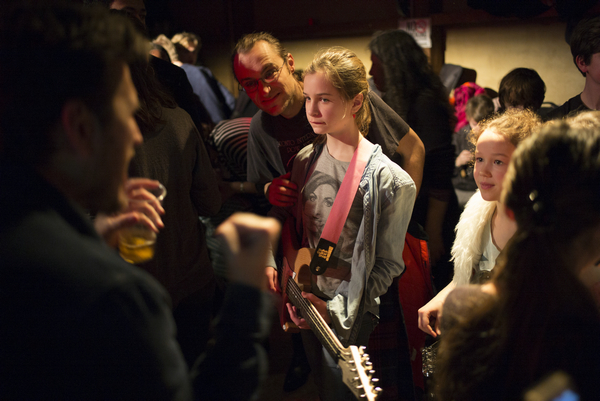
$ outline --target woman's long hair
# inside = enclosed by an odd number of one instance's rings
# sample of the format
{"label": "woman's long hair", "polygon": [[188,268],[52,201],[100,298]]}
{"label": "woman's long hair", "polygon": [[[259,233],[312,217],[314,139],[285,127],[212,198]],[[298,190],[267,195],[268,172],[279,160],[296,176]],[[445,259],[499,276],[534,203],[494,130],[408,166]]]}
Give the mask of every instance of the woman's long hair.
{"label": "woman's long hair", "polygon": [[[525,140],[515,152],[505,179],[503,202],[514,214],[518,229],[499,258],[493,279],[498,295],[487,301],[443,335],[437,374],[437,391],[441,400],[486,399],[520,399],[526,388],[556,367],[543,362],[560,360],[562,344],[556,350],[549,347],[548,335],[553,335],[564,317],[597,325],[599,317],[590,293],[577,277],[579,270],[587,263],[597,245],[600,222],[600,134],[598,130],[571,126],[564,122],[544,127],[539,134]],[[570,330],[582,330],[580,326]]]}
{"label": "woman's long hair", "polygon": [[[145,136],[156,131],[158,125],[163,124],[162,115],[162,108],[176,108],[177,104],[173,97],[158,79],[152,66],[148,60],[139,60],[129,64],[132,80],[136,89],[140,106],[135,116],[138,125],[143,136]],[[138,31],[146,36],[145,27],[138,19],[133,17],[125,11],[121,10],[111,10],[111,13],[126,16]],[[150,49],[150,45],[148,45],[148,52]]]}
{"label": "woman's long hair", "polygon": [[424,92],[428,92],[442,104],[447,105],[449,116],[453,116],[445,89],[439,77],[433,71],[426,55],[411,35],[401,30],[391,30],[376,33],[369,43],[369,50],[377,56],[382,63],[385,76],[385,92],[382,99],[406,121],[410,110],[419,95]]}
{"label": "woman's long hair", "polygon": [[141,133],[145,136],[156,131],[158,125],[163,124],[162,113],[162,108],[176,108],[177,104],[172,96],[163,86],[158,80],[152,67],[148,62],[138,62],[130,65],[132,80],[136,88],[140,105],[139,109],[136,113],[135,117],[140,129]]}

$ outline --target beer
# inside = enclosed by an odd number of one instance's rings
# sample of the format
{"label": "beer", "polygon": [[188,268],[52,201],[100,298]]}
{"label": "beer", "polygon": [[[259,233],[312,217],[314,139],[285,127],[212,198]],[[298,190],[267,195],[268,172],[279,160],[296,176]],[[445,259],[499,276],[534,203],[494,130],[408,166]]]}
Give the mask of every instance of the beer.
{"label": "beer", "polygon": [[[158,235],[148,227],[142,224],[136,224],[136,225],[122,229],[119,234],[119,248],[121,257],[126,261],[133,264],[143,263],[154,258],[154,246]],[[136,186],[131,187],[128,193],[129,209],[144,213],[144,206],[148,206],[153,202],[158,201],[162,204],[163,199],[166,195],[166,189],[162,184],[158,183],[158,187],[154,189],[143,188],[142,192]]]}
{"label": "beer", "polygon": [[119,248],[121,257],[126,261],[133,264],[142,263],[152,259],[154,256],[154,247],[156,239],[156,234],[144,227],[134,226],[134,227],[123,229],[119,236]]}

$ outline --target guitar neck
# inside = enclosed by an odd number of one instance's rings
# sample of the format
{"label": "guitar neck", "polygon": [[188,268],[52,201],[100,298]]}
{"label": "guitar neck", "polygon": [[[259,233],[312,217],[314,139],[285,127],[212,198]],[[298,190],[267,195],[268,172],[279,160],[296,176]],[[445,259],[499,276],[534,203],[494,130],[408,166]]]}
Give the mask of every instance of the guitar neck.
{"label": "guitar neck", "polygon": [[307,321],[312,330],[325,348],[335,360],[340,360],[345,349],[342,345],[329,326],[325,322],[322,317],[311,302],[304,298],[298,285],[294,280],[288,280],[287,293],[290,300],[296,307],[301,309],[303,318]]}
{"label": "guitar neck", "polygon": [[310,281],[309,267],[313,252],[307,248],[299,248],[293,220],[287,219],[282,230],[281,239],[284,254],[281,273],[283,294],[283,305],[280,316],[283,327],[285,328],[289,319],[285,310],[285,303],[289,301],[302,311],[302,315],[323,346],[336,361],[341,369],[343,381],[358,399],[365,399],[369,401],[375,401],[381,389],[374,387],[373,383],[378,382],[373,376],[372,364],[368,361],[368,354],[364,353],[364,347],[359,348],[353,345],[345,349],[339,340],[312,303],[303,297],[297,280],[305,285],[309,285]]}
{"label": "guitar neck", "polygon": [[[374,372],[371,368],[371,364],[368,360],[368,355],[363,353],[364,347],[359,348],[355,346],[344,348],[338,339],[311,302],[302,297],[300,288],[295,281],[289,279],[287,287],[288,298],[297,308],[301,308],[303,316],[323,346],[338,363],[342,371],[342,380],[358,399],[365,399],[368,401],[375,401],[381,389],[376,387],[372,384],[378,380],[371,377]],[[366,370],[364,364],[370,370]]]}

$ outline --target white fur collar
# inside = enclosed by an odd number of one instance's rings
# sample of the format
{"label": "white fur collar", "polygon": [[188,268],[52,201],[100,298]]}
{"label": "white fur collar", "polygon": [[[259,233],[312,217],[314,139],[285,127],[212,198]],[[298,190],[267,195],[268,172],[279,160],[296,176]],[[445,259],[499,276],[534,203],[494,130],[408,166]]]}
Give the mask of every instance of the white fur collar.
{"label": "white fur collar", "polygon": [[453,282],[457,285],[468,284],[474,267],[479,263],[485,244],[482,243],[484,230],[488,222],[492,217],[497,203],[483,200],[478,190],[468,201],[457,225],[456,230],[457,235],[451,251],[454,264],[454,275]]}

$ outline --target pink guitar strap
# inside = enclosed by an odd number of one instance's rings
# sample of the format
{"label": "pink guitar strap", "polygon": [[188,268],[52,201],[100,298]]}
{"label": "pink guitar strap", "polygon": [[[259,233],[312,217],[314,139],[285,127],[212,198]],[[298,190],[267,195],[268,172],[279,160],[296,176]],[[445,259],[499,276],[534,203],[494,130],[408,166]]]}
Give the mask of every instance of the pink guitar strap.
{"label": "pink guitar strap", "polygon": [[311,260],[310,269],[313,274],[320,275],[326,271],[330,258],[337,244],[352,204],[365,168],[375,145],[364,139],[359,142],[355,151],[338,192],[331,210],[324,227],[316,250]]}

